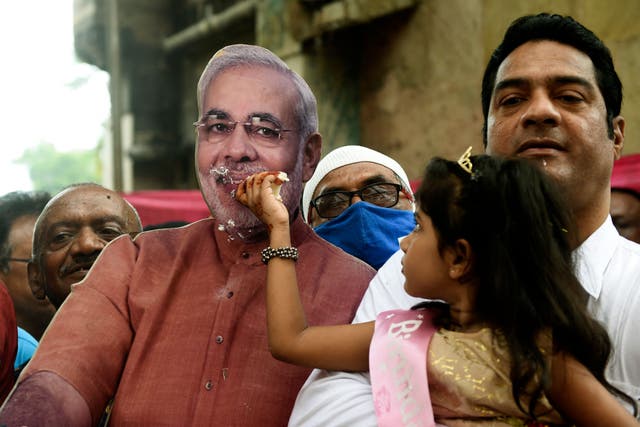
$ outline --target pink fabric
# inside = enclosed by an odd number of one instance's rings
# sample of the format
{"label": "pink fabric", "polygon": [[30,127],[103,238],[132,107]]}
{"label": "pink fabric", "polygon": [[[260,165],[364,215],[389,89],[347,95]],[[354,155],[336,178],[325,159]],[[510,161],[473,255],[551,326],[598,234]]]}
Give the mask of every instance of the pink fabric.
{"label": "pink fabric", "polygon": [[374,403],[379,427],[396,427],[401,426],[424,427],[432,427],[436,425],[434,419],[428,387],[427,370],[427,352],[431,338],[435,332],[431,319],[432,313],[427,310],[393,310],[380,313],[376,320],[375,330],[370,350],[370,371]]}
{"label": "pink fabric", "polygon": [[123,194],[123,197],[135,207],[139,214],[143,226],[153,225],[173,221],[180,221],[193,222],[210,216],[210,212],[199,190],[154,190],[150,191],[140,191]]}
{"label": "pink fabric", "polygon": [[621,157],[614,164],[611,180],[611,189],[617,189],[631,190],[640,194],[640,153]]}

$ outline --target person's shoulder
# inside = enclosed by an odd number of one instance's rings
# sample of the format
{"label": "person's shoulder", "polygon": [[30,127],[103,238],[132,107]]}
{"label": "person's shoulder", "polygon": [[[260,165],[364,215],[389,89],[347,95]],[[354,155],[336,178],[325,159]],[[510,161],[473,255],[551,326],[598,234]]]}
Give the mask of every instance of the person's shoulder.
{"label": "person's shoulder", "polygon": [[174,244],[180,241],[187,240],[195,236],[202,236],[203,233],[207,234],[213,225],[213,218],[206,218],[180,227],[164,228],[160,228],[143,231],[135,235],[133,239],[136,245],[141,246],[150,245],[154,245],[159,242],[169,243]]}
{"label": "person's shoulder", "polygon": [[405,253],[400,249],[393,253],[389,258],[380,268],[378,271],[378,275],[385,277],[389,277],[396,278],[401,277],[402,282],[404,282],[404,277],[402,274],[402,259]]}
{"label": "person's shoulder", "polygon": [[178,252],[189,252],[206,241],[206,236],[212,236],[211,230],[214,224],[212,218],[206,218],[178,228],[162,228],[143,231],[134,235],[123,235],[111,241],[108,246],[103,252],[110,256],[131,257],[138,260],[143,259],[147,261],[151,259],[161,263],[168,259],[174,258]]}
{"label": "person's shoulder", "polygon": [[[640,260],[640,244],[627,239],[619,235],[619,256],[625,258],[636,260]],[[640,262],[634,265],[640,270]]]}
{"label": "person's shoulder", "polygon": [[624,293],[631,293],[635,295],[640,295],[640,245],[621,236],[619,236],[617,244],[612,256],[606,268],[605,276],[617,282],[616,289],[625,289]]}

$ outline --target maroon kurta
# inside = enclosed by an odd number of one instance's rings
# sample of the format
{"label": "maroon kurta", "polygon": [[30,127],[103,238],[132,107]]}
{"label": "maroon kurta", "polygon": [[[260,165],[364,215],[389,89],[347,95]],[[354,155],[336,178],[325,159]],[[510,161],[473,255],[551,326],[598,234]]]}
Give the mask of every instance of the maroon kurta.
{"label": "maroon kurta", "polygon": [[0,406],[14,385],[14,365],[17,349],[17,325],[15,315],[14,306],[5,284],[0,281],[0,377]]}
{"label": "maroon kurta", "polygon": [[[180,229],[166,229],[143,233],[133,242],[127,237],[116,239],[103,252],[84,281],[76,285],[44,336],[37,353],[20,380],[37,371],[53,371],[71,383],[87,401],[95,423],[108,400],[116,395],[111,419],[112,425],[154,425],[285,426],[298,391],[310,370],[276,361],[270,354],[267,345],[265,311],[265,292],[266,266],[261,263],[260,254],[267,242],[247,245],[219,230],[214,219],[206,219]],[[292,244],[300,249],[297,268],[303,304],[310,324],[349,323],[375,270],[324,241],[298,218],[292,229]]]}

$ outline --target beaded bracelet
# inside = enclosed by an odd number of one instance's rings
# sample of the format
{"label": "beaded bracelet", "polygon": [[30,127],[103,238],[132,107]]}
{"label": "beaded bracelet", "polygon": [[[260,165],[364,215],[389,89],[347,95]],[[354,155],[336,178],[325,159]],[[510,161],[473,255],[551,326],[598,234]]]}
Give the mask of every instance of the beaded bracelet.
{"label": "beaded bracelet", "polygon": [[269,260],[275,257],[294,260],[292,261],[297,261],[298,257],[298,249],[294,247],[283,247],[275,249],[271,247],[267,247],[261,251],[262,257],[262,262],[267,264]]}

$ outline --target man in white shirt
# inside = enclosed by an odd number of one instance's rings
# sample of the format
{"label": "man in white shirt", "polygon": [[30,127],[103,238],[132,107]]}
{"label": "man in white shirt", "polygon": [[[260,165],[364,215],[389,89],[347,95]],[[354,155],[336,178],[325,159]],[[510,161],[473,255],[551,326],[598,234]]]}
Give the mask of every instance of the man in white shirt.
{"label": "man in white shirt", "polygon": [[[640,322],[640,246],[619,236],[609,216],[610,180],[614,160],[620,156],[624,140],[624,120],[620,113],[622,98],[622,87],[613,65],[609,51],[593,33],[571,18],[546,14],[521,17],[509,27],[501,44],[494,52],[485,70],[482,89],[482,104],[485,121],[483,134],[486,151],[489,155],[523,157],[534,161],[559,183],[572,209],[577,228],[576,271],[589,297],[589,308],[609,332],[614,350],[607,372],[609,381],[635,399],[640,400],[640,341],[633,335]],[[376,421],[368,375],[315,370],[299,394],[289,426],[376,426]],[[398,252],[389,259],[372,281],[353,322],[373,320],[380,311],[396,308],[409,308],[417,301],[404,293],[400,262],[403,253]]]}

